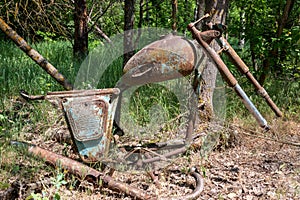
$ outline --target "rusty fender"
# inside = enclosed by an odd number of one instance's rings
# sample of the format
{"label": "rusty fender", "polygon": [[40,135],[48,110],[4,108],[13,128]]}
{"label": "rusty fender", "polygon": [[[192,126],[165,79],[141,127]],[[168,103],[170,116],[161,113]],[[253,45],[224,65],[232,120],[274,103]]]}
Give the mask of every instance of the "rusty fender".
{"label": "rusty fender", "polygon": [[191,74],[199,63],[204,51],[201,49],[197,43],[186,39],[180,36],[169,34],[161,39],[150,44],[146,46],[139,51],[128,61],[123,70],[124,74],[122,78],[122,84],[129,86],[137,85],[141,85],[149,83],[160,82],[173,79],[179,78]]}

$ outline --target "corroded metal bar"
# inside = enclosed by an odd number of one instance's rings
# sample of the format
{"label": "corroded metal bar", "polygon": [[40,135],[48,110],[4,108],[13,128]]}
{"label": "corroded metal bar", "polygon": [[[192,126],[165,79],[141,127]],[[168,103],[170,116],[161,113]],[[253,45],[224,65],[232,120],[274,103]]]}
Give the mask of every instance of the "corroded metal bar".
{"label": "corroded metal bar", "polygon": [[193,167],[191,170],[190,175],[193,176],[196,181],[196,186],[193,192],[192,193],[181,196],[173,197],[164,197],[158,199],[162,200],[192,200],[199,199],[199,197],[204,188],[204,181],[200,174],[197,171],[196,173],[196,169]]}
{"label": "corroded metal bar", "polygon": [[10,142],[13,145],[21,146],[28,149],[30,153],[43,159],[47,162],[54,166],[59,166],[78,176],[87,180],[97,185],[98,183],[102,181],[103,185],[111,190],[124,193],[136,199],[142,199],[140,200],[149,199],[157,199],[154,197],[152,197],[144,192],[125,183],[118,181],[114,180],[111,176],[106,175],[94,169],[74,160],[41,148],[37,146],[25,143],[14,141]]}
{"label": "corroded metal bar", "polygon": [[225,38],[221,37],[217,40],[219,40],[219,44],[225,49],[225,52],[232,61],[235,66],[239,69],[239,71],[245,75],[255,87],[260,95],[262,96],[270,107],[278,117],[282,117],[282,113],[276,105],[272,100],[266,91],[259,83],[254,77],[247,66],[243,61],[238,55],[232,47],[227,41]]}
{"label": "corroded metal bar", "polygon": [[54,66],[50,63],[40,54],[34,49],[20,36],[7,24],[0,18],[0,29],[12,40],[17,44],[19,48],[23,51],[33,60],[40,66],[49,74],[59,83],[67,90],[72,90],[73,88],[72,84],[61,74],[59,72]]}
{"label": "corroded metal bar", "polygon": [[267,131],[269,128],[266,121],[257,109],[253,104],[245,93],[241,88],[238,83],[236,79],[232,74],[218,54],[216,53],[214,49],[207,44],[202,38],[201,36],[201,32],[196,29],[197,28],[192,25],[194,24],[190,24],[189,23],[188,28],[191,32],[192,33],[194,38],[198,41],[200,45],[204,47],[204,48],[210,56],[215,63],[219,71],[230,87],[234,88],[240,98],[241,98],[243,102],[246,107],[255,118],[262,128],[265,128]]}
{"label": "corroded metal bar", "polygon": [[49,92],[45,95],[30,95],[25,91],[21,91],[20,94],[23,98],[30,100],[44,100],[59,99],[63,99],[69,97],[82,97],[100,95],[107,95],[112,94],[116,95],[119,93],[119,89],[115,88],[106,88],[104,89],[83,90],[79,90],[65,91],[61,91]]}
{"label": "corroded metal bar", "polygon": [[203,46],[206,51],[207,51],[214,61],[215,62],[218,69],[222,75],[223,77],[229,85],[230,87],[234,87],[237,83],[237,81],[220,57],[217,54],[209,45],[209,44],[204,41],[201,36],[201,32],[196,29],[191,23],[190,25],[189,23],[188,28],[192,33],[194,38],[197,40],[199,44]]}

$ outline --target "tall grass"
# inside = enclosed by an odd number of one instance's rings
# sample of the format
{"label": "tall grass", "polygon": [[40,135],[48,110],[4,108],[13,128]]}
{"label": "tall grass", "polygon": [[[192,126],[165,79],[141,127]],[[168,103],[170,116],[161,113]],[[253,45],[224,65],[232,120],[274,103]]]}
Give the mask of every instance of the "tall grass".
{"label": "tall grass", "polygon": [[[62,87],[58,84],[41,68],[14,44],[8,41],[0,41],[0,81],[1,85],[0,92],[1,96],[7,96],[16,95],[22,89],[34,94],[39,94],[44,93],[47,91],[62,90]],[[32,46],[38,51],[48,60],[63,74],[68,78],[72,80],[75,74],[73,66],[72,57],[72,48],[70,43],[63,41],[54,41],[50,43],[45,42]]]}
{"label": "tall grass", "polygon": [[[292,120],[300,121],[300,97],[299,93],[300,89],[300,81],[298,80],[286,81],[290,78],[287,77],[277,78],[271,76],[265,83],[264,87],[274,102],[283,113],[285,119]],[[249,120],[250,114],[234,91],[227,89],[227,103],[226,110],[228,121],[235,117],[238,117],[245,120]],[[263,115],[264,117],[269,118],[273,118],[275,115],[271,109],[264,100],[255,90],[253,85],[245,78],[239,78],[239,82],[241,83],[241,86],[254,104]]]}

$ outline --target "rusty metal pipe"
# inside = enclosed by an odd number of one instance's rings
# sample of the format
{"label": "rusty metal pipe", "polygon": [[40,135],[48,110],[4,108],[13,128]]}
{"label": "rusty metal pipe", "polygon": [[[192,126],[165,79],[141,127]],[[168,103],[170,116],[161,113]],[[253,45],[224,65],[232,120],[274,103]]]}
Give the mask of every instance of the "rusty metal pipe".
{"label": "rusty metal pipe", "polygon": [[29,152],[34,155],[43,159],[48,163],[54,166],[59,166],[65,169],[69,172],[87,180],[97,185],[101,180],[104,186],[114,191],[121,192],[134,198],[143,200],[146,199],[155,199],[155,198],[138,189],[128,185],[119,181],[114,180],[111,176],[106,175],[94,169],[74,160],[41,148],[35,145],[30,144],[16,141],[11,141],[12,145],[20,146],[28,149],[28,153]]}
{"label": "rusty metal pipe", "polygon": [[219,71],[230,87],[234,88],[238,95],[242,100],[244,104],[246,107],[255,118],[261,127],[266,129],[267,131],[269,128],[266,121],[260,113],[256,108],[242,89],[239,85],[237,81],[220,57],[215,51],[212,47],[211,47],[203,40],[201,36],[201,32],[196,29],[197,28],[192,25],[194,24],[190,24],[189,23],[188,28],[192,33],[194,37],[199,43],[201,45],[202,45],[207,52],[215,63]]}
{"label": "rusty metal pipe", "polygon": [[193,36],[197,41],[199,44],[203,46],[210,56],[215,63],[218,69],[222,75],[223,77],[229,85],[230,87],[234,87],[237,83],[237,81],[220,57],[209,45],[209,44],[202,39],[201,32],[196,29],[192,24],[188,24],[188,29],[192,32]]}
{"label": "rusty metal pipe", "polygon": [[247,66],[243,61],[238,55],[232,47],[225,38],[221,37],[217,39],[217,40],[221,47],[224,47],[226,55],[230,58],[234,65],[238,68],[240,72],[246,76],[254,86],[258,92],[265,100],[270,107],[278,117],[282,117],[282,113],[276,105],[272,100],[266,91],[259,83],[254,77]]}
{"label": "rusty metal pipe", "polygon": [[181,196],[173,197],[164,197],[158,199],[162,200],[193,200],[198,199],[202,192],[204,188],[204,181],[201,175],[197,172],[196,173],[196,169],[193,167],[191,170],[190,175],[193,176],[196,181],[196,186],[193,192],[192,193]]}
{"label": "rusty metal pipe", "polygon": [[72,90],[73,88],[72,84],[50,63],[40,54],[34,49],[20,36],[7,24],[0,18],[0,29],[12,40],[13,40],[15,44],[33,60],[40,66],[50,75],[67,90]]}

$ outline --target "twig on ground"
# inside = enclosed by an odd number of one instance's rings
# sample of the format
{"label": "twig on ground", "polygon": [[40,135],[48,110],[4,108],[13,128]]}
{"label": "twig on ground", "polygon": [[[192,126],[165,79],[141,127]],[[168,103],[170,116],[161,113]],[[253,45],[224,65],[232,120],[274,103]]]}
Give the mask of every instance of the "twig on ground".
{"label": "twig on ground", "polygon": [[[266,140],[268,140],[284,144],[291,145],[295,146],[300,147],[300,143],[297,143],[290,141],[276,139],[269,137],[261,136],[259,132],[253,130],[247,129],[244,128],[234,124],[233,124],[230,126],[237,128],[241,130],[243,130],[243,132],[242,133],[248,136],[254,137]],[[273,129],[269,130],[271,131],[275,134],[277,135],[275,130]]]}

